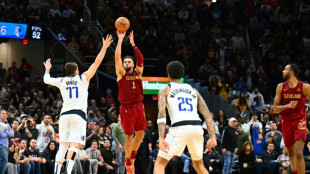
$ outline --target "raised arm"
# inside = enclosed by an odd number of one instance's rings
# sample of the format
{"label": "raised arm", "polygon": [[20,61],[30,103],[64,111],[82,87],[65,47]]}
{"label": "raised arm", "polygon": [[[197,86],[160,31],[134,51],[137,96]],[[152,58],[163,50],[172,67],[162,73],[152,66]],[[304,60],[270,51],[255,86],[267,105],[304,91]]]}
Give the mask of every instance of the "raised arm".
{"label": "raised arm", "polygon": [[125,73],[125,70],[122,65],[121,54],[121,49],[123,40],[126,32],[122,32],[117,30],[118,40],[117,46],[115,52],[115,66],[117,78],[117,80],[120,80]]}
{"label": "raised arm", "polygon": [[159,97],[158,102],[158,117],[157,122],[158,126],[159,138],[159,147],[162,151],[167,152],[167,149],[169,149],[169,145],[168,144],[165,140],[164,138],[165,136],[166,116],[166,103],[167,97],[170,91],[170,87],[168,86],[166,86],[166,87],[160,90],[158,96]]}
{"label": "raised arm", "polygon": [[212,116],[204,100],[198,91],[195,88],[195,91],[198,97],[198,104],[197,106],[199,111],[203,116],[205,120],[207,126],[207,130],[209,135],[209,139],[207,143],[207,147],[208,146],[212,148],[216,146],[217,144],[215,136],[215,127],[214,125]]}
{"label": "raised arm", "polygon": [[142,54],[136,45],[135,46],[134,39],[134,35],[133,31],[131,31],[129,37],[128,35],[130,42],[130,43],[132,46],[136,56],[137,56],[137,60],[138,59],[136,63],[136,68],[135,70],[141,77],[143,72],[144,67],[143,66],[144,58]]}
{"label": "raised arm", "polygon": [[285,105],[280,105],[281,103],[282,87],[283,87],[282,83],[280,84],[278,84],[276,91],[276,95],[274,101],[274,105],[271,106],[272,111],[275,113],[279,113],[286,109],[293,108],[295,108],[298,102],[299,101],[292,101],[289,103]]}
{"label": "raised arm", "polygon": [[58,87],[60,86],[62,78],[54,78],[50,77],[50,70],[52,66],[51,62],[51,58],[48,59],[44,62],[43,63],[45,67],[45,73],[43,79],[44,83]]}
{"label": "raised arm", "polygon": [[305,83],[304,82],[303,89],[304,94],[308,99],[309,101],[310,99],[310,85]]}
{"label": "raised arm", "polygon": [[105,54],[107,49],[113,41],[111,35],[107,35],[106,39],[105,40],[102,36],[102,39],[103,45],[100,51],[95,60],[95,61],[84,74],[87,78],[88,83],[92,77],[93,77],[101,63],[104,58]]}

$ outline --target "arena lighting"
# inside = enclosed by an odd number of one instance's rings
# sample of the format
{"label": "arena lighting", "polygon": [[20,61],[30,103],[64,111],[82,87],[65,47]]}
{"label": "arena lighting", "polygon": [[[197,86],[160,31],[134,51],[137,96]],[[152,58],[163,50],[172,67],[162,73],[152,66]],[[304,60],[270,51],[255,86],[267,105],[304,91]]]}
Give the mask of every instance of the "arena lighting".
{"label": "arena lighting", "polygon": [[28,40],[26,39],[23,40],[23,45],[28,45]]}
{"label": "arena lighting", "polygon": [[[143,94],[148,95],[157,95],[159,90],[165,87],[169,82],[169,81],[167,77],[142,77],[143,93]],[[181,82],[184,82],[184,78],[181,78]]]}

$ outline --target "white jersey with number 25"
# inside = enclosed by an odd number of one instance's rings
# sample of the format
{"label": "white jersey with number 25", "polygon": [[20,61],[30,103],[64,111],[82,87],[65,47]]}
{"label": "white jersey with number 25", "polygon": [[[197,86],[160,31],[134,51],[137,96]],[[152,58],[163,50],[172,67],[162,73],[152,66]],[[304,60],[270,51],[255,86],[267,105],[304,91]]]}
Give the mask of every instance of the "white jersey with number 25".
{"label": "white jersey with number 25", "polygon": [[198,97],[195,91],[190,85],[185,83],[181,83],[171,82],[169,85],[171,89],[169,94],[167,97],[167,106],[169,115],[171,120],[171,124],[173,124],[182,121],[193,120],[197,120],[201,121],[198,114],[197,109],[197,105]]}

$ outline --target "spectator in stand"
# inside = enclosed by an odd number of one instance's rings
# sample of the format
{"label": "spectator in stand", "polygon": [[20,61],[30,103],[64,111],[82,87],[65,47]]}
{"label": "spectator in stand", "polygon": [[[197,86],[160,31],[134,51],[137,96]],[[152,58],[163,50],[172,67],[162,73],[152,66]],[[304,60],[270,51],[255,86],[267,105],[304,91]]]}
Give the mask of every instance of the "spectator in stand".
{"label": "spectator in stand", "polygon": [[159,140],[156,141],[156,145],[155,147],[150,154],[148,161],[148,166],[147,170],[148,174],[153,173],[154,168],[154,164],[157,158],[157,157],[159,150]]}
{"label": "spectator in stand", "polygon": [[13,138],[14,137],[14,133],[9,124],[7,122],[6,124],[7,118],[7,112],[3,109],[1,110],[0,111],[0,123],[5,123],[7,127],[6,129],[0,131],[0,174],[4,174],[4,172],[6,165],[8,161],[8,154],[9,142],[9,138]]}
{"label": "spectator in stand", "polygon": [[255,153],[253,151],[253,144],[248,141],[244,143],[241,152],[239,154],[239,166],[240,174],[253,174],[255,171]]}
{"label": "spectator in stand", "polygon": [[105,128],[100,126],[99,124],[98,135],[100,136],[98,137],[99,149],[103,149],[104,147],[105,133]]}
{"label": "spectator in stand", "polygon": [[278,156],[278,153],[274,151],[274,145],[273,143],[269,143],[267,147],[267,151],[262,152],[259,156],[258,158],[255,162],[255,166],[256,174],[262,174],[264,170],[264,173],[273,174],[275,174],[274,173],[276,166],[276,160]]}
{"label": "spectator in stand", "polygon": [[254,98],[254,103],[252,105],[251,110],[255,112],[260,113],[262,111],[262,107],[264,103],[262,102],[262,98],[259,96],[258,96]]}
{"label": "spectator in stand", "polygon": [[37,139],[38,135],[38,129],[35,128],[35,122],[33,118],[34,117],[29,117],[28,119],[23,122],[22,121],[23,128],[22,126],[20,130],[21,136],[21,138],[27,140],[28,144],[29,143],[31,139]]}
{"label": "spectator in stand", "polygon": [[37,140],[35,139],[31,139],[30,142],[30,147],[26,149],[24,153],[25,157],[29,159],[30,162],[28,163],[31,165],[31,169],[30,173],[34,174],[41,173],[41,164],[45,164],[46,160],[43,158],[41,156],[37,148],[36,143],[37,145]]}
{"label": "spectator in stand", "polygon": [[107,126],[105,130],[105,138],[103,139],[108,140],[110,140],[111,144],[111,148],[115,149],[115,147],[114,143],[115,143],[113,138],[112,135],[112,130],[110,126]]}
{"label": "spectator in stand", "polygon": [[8,162],[5,168],[5,171],[9,174],[18,174],[17,167],[17,160],[18,162],[17,155],[18,157],[17,152],[18,148],[15,147],[14,143],[10,143],[9,146],[8,158]]}
{"label": "spectator in stand", "polygon": [[265,149],[266,143],[262,128],[258,128],[260,127],[257,125],[255,125],[253,129],[253,134],[252,138],[253,136],[254,151],[256,155],[260,155],[266,148]]}
{"label": "spectator in stand", "polygon": [[203,158],[204,164],[207,169],[209,172],[210,173],[221,173],[222,171],[221,169],[223,165],[223,158],[221,154],[214,148],[212,148],[206,147],[204,153]]}
{"label": "spectator in stand", "polygon": [[126,139],[126,137],[124,131],[120,122],[122,120],[118,120],[120,121],[113,127],[112,132],[112,136],[115,141],[116,146],[115,148],[116,158],[116,162],[119,164],[118,173],[123,174],[124,174],[125,170],[125,154],[124,147]]}
{"label": "spectator in stand", "polygon": [[52,117],[49,115],[45,115],[42,123],[36,127],[38,130],[37,146],[38,148],[40,153],[42,153],[46,148],[50,142],[50,141],[54,140],[54,134],[55,132],[53,128],[49,123],[49,122]]}
{"label": "spectator in stand", "polygon": [[225,127],[223,131],[222,138],[222,153],[224,157],[224,161],[223,174],[228,174],[232,173],[232,169],[234,164],[234,159],[235,155],[237,152],[237,148],[238,134],[235,127],[236,127],[236,124],[237,120],[233,117],[232,116],[229,120],[228,126]]}
{"label": "spectator in stand", "polygon": [[82,144],[80,144],[77,154],[77,158],[79,159],[80,163],[81,163],[82,169],[84,172],[84,173],[88,174],[89,173],[91,174],[91,169],[90,162],[89,158],[90,160],[90,156],[87,155],[85,150],[84,149],[85,146]]}
{"label": "spectator in stand", "polygon": [[267,144],[271,142],[274,144],[274,150],[278,153],[280,154],[281,152],[280,146],[282,139],[283,136],[281,132],[277,130],[277,126],[276,123],[272,122],[270,128],[270,132],[267,133],[265,137],[266,142]]}
{"label": "spectator in stand", "polygon": [[235,83],[237,88],[235,89],[240,92],[244,91],[244,88],[247,87],[247,83],[244,81],[243,76],[240,76],[239,79],[239,81]]}
{"label": "spectator in stand", "polygon": [[101,151],[102,156],[104,160],[105,165],[108,170],[108,173],[111,174],[118,174],[118,169],[119,165],[116,161],[116,156],[115,151],[111,148],[111,144],[110,140],[107,139],[103,142],[105,142],[104,148]]}
{"label": "spectator in stand", "polygon": [[239,115],[242,111],[246,110],[249,110],[248,104],[248,100],[246,96],[245,97],[245,92],[241,92],[238,98],[237,99],[236,104],[238,113]]}
{"label": "spectator in stand", "polygon": [[96,104],[96,100],[91,100],[90,105],[88,108],[88,111],[93,110],[91,111],[96,112],[98,109],[99,111],[99,108]]}
{"label": "spectator in stand", "polygon": [[101,112],[105,114],[106,115],[109,108],[109,106],[106,102],[106,99],[103,97],[101,97],[100,100],[99,106],[98,106]]}
{"label": "spectator in stand", "polygon": [[222,136],[223,130],[227,125],[227,119],[223,110],[219,110],[217,118],[217,122],[216,120],[215,123],[219,130],[219,132]]}
{"label": "spectator in stand", "polygon": [[91,172],[94,173],[100,173],[104,171],[106,173],[107,170],[105,164],[104,166],[104,161],[101,155],[101,153],[98,149],[98,141],[96,140],[92,140],[91,143],[91,147],[87,149],[86,148],[86,153],[90,158]]}
{"label": "spectator in stand", "polygon": [[[261,127],[262,129],[262,123],[260,123],[258,119],[258,115],[255,111],[254,113],[253,111],[251,120],[247,123],[250,128],[250,135],[248,136],[253,137],[253,133],[254,125],[258,125],[260,129]],[[254,142],[252,137],[251,140],[253,142]]]}
{"label": "spectator in stand", "polygon": [[19,138],[20,139],[21,138],[21,134],[18,132],[19,122],[18,120],[14,119],[13,120],[11,126],[12,129],[14,133],[14,138]]}
{"label": "spectator in stand", "polygon": [[[261,98],[263,104],[264,102],[265,104],[263,95],[259,92],[259,88],[257,87],[256,87],[252,90],[254,91],[250,94],[249,101],[249,108],[253,105],[254,101],[254,98],[258,96]],[[255,110],[254,112],[256,112]]]}
{"label": "spectator in stand", "polygon": [[85,148],[87,148],[91,146],[91,143],[93,140],[97,140],[98,142],[98,136],[95,130],[94,131],[94,126],[95,126],[93,121],[88,121],[87,125],[86,136],[86,143]]}
{"label": "spectator in stand", "polygon": [[42,173],[49,173],[54,170],[55,162],[56,152],[57,154],[56,146],[56,142],[52,140],[53,141],[50,141],[43,152],[41,156],[46,160],[45,167],[45,171],[42,171]]}
{"label": "spectator in stand", "polygon": [[286,174],[284,173],[291,174],[292,174],[292,170],[289,159],[287,147],[285,145],[283,148],[283,155],[282,153],[279,157],[278,155],[277,162],[279,163],[278,172],[281,174]]}
{"label": "spectator in stand", "polygon": [[156,146],[156,143],[158,139],[158,131],[154,129],[153,122],[150,120],[148,120],[147,123],[147,129],[145,131],[146,135],[145,133],[145,136],[149,137],[151,144],[151,146],[149,143],[148,147],[149,145],[149,151],[151,152],[153,148],[157,147]]}
{"label": "spectator in stand", "polygon": [[242,127],[241,124],[238,123],[236,126],[236,129],[238,133],[238,141],[237,145],[238,151],[237,151],[239,155],[240,153],[243,149],[243,146],[245,142],[249,142],[249,138],[247,134],[246,133],[242,131]]}
{"label": "spectator in stand", "polygon": [[29,174],[31,169],[31,165],[29,163],[29,159],[25,157],[25,155],[24,154],[27,147],[27,143],[26,140],[22,140],[20,144],[20,146],[18,150],[18,166],[17,164],[18,173],[20,173]]}

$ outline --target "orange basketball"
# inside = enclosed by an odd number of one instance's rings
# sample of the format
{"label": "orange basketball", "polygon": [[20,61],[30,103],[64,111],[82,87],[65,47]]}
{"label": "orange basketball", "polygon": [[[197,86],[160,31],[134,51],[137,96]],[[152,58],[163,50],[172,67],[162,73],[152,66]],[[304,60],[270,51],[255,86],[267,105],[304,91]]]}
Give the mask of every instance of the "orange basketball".
{"label": "orange basketball", "polygon": [[116,29],[123,32],[128,30],[130,26],[130,24],[129,20],[125,17],[120,17],[116,20],[115,25]]}

